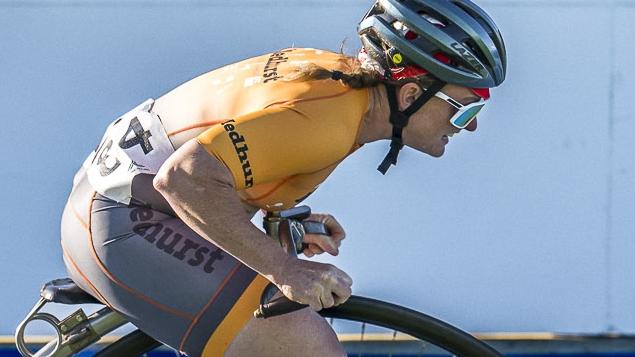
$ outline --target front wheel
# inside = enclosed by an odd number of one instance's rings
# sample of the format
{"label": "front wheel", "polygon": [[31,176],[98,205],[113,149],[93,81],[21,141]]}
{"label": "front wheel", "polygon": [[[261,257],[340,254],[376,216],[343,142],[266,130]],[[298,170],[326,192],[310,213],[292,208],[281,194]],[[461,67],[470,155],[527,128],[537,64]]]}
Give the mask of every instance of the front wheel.
{"label": "front wheel", "polygon": [[[378,326],[404,333],[433,345],[453,355],[464,357],[502,357],[502,355],[485,343],[465,332],[440,320],[414,310],[390,303],[368,298],[356,296],[352,296],[343,304],[336,307],[321,310],[319,315],[330,318],[360,322],[366,324]],[[130,357],[137,356],[150,351],[160,345],[142,332],[135,331],[110,345],[95,355],[102,357]]]}
{"label": "front wheel", "polygon": [[404,333],[438,347],[454,355],[465,357],[502,357],[502,355],[491,347],[473,336],[449,324],[430,316],[408,308],[379,300],[356,296],[351,296],[347,302],[337,307],[320,311],[321,316],[360,322],[383,327],[398,332]]}

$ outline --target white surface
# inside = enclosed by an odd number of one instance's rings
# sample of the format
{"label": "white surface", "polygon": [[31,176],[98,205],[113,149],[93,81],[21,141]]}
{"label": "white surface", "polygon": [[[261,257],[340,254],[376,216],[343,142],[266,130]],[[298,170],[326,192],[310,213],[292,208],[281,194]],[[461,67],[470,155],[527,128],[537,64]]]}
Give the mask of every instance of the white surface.
{"label": "white surface", "polygon": [[[483,2],[502,28],[510,56],[508,81],[493,93],[492,103],[480,117],[478,133],[463,133],[451,139],[445,158],[437,160],[406,150],[385,178],[374,170],[387,151],[388,142],[369,145],[344,163],[310,200],[317,211],[332,211],[348,229],[349,237],[335,262],[355,278],[355,292],[407,304],[475,331],[635,332],[634,236],[635,221],[631,218],[635,201],[631,109],[635,92],[632,59],[635,54],[632,1],[491,1]],[[59,245],[59,217],[74,173],[81,161],[97,144],[107,123],[148,97],[156,97],[193,76],[233,61],[292,45],[336,49],[346,36],[350,50],[358,47],[354,29],[370,1],[318,1],[297,2],[239,1],[226,8],[219,2],[168,1],[151,8],[149,2],[129,1],[113,2],[42,1],[0,2],[0,107],[3,112],[0,151],[13,153],[15,160],[3,156],[0,178],[4,203],[0,209],[5,247],[0,251],[1,279],[9,288],[0,293],[0,334],[9,334],[34,301],[40,283],[64,274]],[[612,18],[611,4],[619,5]]]}

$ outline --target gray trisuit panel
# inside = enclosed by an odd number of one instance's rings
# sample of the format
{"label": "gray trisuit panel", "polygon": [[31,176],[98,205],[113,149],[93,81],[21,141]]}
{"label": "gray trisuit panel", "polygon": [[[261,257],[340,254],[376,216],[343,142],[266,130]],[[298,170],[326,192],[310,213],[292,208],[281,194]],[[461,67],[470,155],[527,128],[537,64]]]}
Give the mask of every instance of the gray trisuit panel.
{"label": "gray trisuit panel", "polygon": [[96,193],[89,184],[85,173],[81,169],[76,178],[74,187],[64,211],[62,222],[62,242],[65,263],[70,277],[86,291],[124,315],[139,328],[156,339],[191,356],[199,356],[212,333],[257,274],[217,247],[194,232],[178,218],[143,205],[117,203]]}

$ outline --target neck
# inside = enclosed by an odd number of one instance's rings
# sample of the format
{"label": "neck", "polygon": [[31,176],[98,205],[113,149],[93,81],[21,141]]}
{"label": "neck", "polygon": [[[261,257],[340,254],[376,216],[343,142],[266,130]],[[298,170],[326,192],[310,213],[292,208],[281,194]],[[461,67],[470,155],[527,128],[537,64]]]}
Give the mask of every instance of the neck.
{"label": "neck", "polygon": [[361,145],[383,139],[389,139],[392,135],[392,127],[389,121],[390,112],[385,85],[381,84],[377,86],[369,89],[369,107],[362,121],[357,140],[357,144]]}

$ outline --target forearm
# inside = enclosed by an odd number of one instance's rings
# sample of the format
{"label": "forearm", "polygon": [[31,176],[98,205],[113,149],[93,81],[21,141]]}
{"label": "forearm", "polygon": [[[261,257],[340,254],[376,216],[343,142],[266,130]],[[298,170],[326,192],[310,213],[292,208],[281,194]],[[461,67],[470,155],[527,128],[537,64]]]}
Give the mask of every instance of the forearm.
{"label": "forearm", "polygon": [[154,186],[162,194],[179,217],[190,227],[204,238],[213,243],[268,279],[274,281],[285,262],[290,258],[280,247],[280,246],[251,224],[250,219],[232,184],[233,180],[226,168],[215,158],[210,155],[196,141],[190,141],[177,150],[164,164],[154,180]]}

